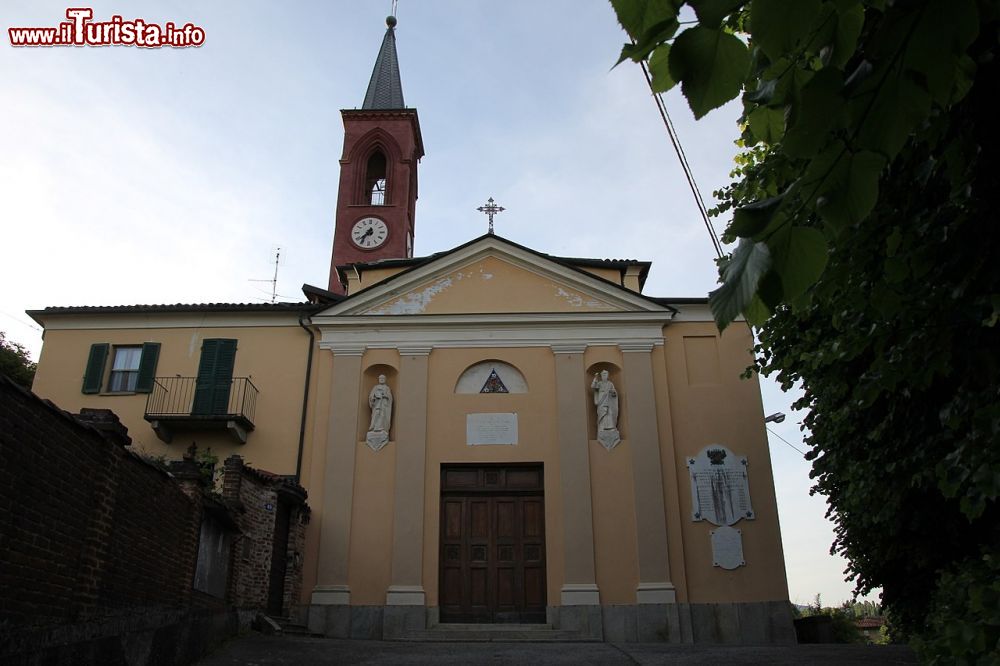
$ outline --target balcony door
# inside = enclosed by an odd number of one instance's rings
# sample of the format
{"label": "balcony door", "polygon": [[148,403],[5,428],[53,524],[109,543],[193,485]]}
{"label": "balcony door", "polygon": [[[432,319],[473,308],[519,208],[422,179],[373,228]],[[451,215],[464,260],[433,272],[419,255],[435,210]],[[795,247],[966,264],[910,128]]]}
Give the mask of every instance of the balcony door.
{"label": "balcony door", "polygon": [[233,339],[205,339],[203,342],[192,407],[192,414],[201,415],[226,414],[232,411],[229,407],[237,340]]}
{"label": "balcony door", "polygon": [[446,465],[442,469],[440,564],[440,618],[442,622],[477,623],[544,623],[546,618],[546,585],[543,474],[541,465]]}

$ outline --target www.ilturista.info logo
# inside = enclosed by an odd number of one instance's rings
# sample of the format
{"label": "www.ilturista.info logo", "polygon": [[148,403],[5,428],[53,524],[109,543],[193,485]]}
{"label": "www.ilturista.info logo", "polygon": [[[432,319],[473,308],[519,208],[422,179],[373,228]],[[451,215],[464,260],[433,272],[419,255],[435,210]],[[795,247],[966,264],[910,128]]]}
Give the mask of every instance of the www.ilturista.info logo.
{"label": "www.ilturista.info logo", "polygon": [[116,45],[152,48],[170,47],[179,48],[201,46],[205,40],[205,29],[190,23],[180,26],[171,21],[162,25],[141,19],[124,20],[122,16],[115,15],[106,21],[92,21],[94,11],[90,8],[67,8],[66,15],[68,21],[62,22],[56,27],[9,27],[8,32],[11,45],[16,47],[65,46],[111,46]]}

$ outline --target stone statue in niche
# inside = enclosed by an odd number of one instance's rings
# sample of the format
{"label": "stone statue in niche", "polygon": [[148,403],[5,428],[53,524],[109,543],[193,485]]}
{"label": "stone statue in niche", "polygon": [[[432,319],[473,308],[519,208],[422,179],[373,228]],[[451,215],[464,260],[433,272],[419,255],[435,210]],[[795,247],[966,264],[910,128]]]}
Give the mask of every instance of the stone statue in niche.
{"label": "stone statue in niche", "polygon": [[591,387],[593,391],[594,403],[597,409],[597,440],[609,451],[615,447],[621,440],[617,425],[619,406],[617,389],[609,379],[609,374],[607,370],[602,370],[599,375],[595,374]]}
{"label": "stone statue in niche", "polygon": [[366,436],[366,443],[374,451],[380,450],[389,440],[389,434],[393,402],[393,397],[390,389],[386,382],[386,375],[379,375],[377,384],[370,390],[368,402],[371,409],[371,417],[369,429]]}

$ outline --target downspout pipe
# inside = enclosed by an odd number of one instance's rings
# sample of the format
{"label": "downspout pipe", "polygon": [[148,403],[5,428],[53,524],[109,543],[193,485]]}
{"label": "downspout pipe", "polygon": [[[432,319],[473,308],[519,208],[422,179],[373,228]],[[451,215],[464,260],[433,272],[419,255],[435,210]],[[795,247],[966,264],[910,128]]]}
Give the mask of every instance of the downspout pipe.
{"label": "downspout pipe", "polygon": [[306,312],[299,315],[298,324],[306,331],[309,337],[309,341],[306,372],[303,390],[303,399],[301,413],[297,458],[295,476],[295,482],[301,484],[301,473],[308,405],[310,389],[312,364],[314,349],[315,336],[313,330],[303,322],[309,316]]}

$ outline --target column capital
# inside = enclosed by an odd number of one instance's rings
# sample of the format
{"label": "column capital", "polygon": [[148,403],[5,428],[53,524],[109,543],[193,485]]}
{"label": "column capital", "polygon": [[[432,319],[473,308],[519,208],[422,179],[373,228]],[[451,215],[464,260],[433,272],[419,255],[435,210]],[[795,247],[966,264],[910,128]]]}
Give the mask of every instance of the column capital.
{"label": "column capital", "polygon": [[426,356],[430,354],[434,347],[427,346],[425,347],[401,347],[397,350],[400,356]]}
{"label": "column capital", "polygon": [[619,349],[624,353],[650,353],[654,347],[654,343],[650,342],[630,342],[626,343],[619,343]]}
{"label": "column capital", "polygon": [[554,344],[550,346],[554,354],[583,354],[588,346],[585,344]]}
{"label": "column capital", "polygon": [[326,343],[320,342],[320,348],[329,350],[336,356],[362,356],[365,351],[365,345],[358,345],[331,343]]}

